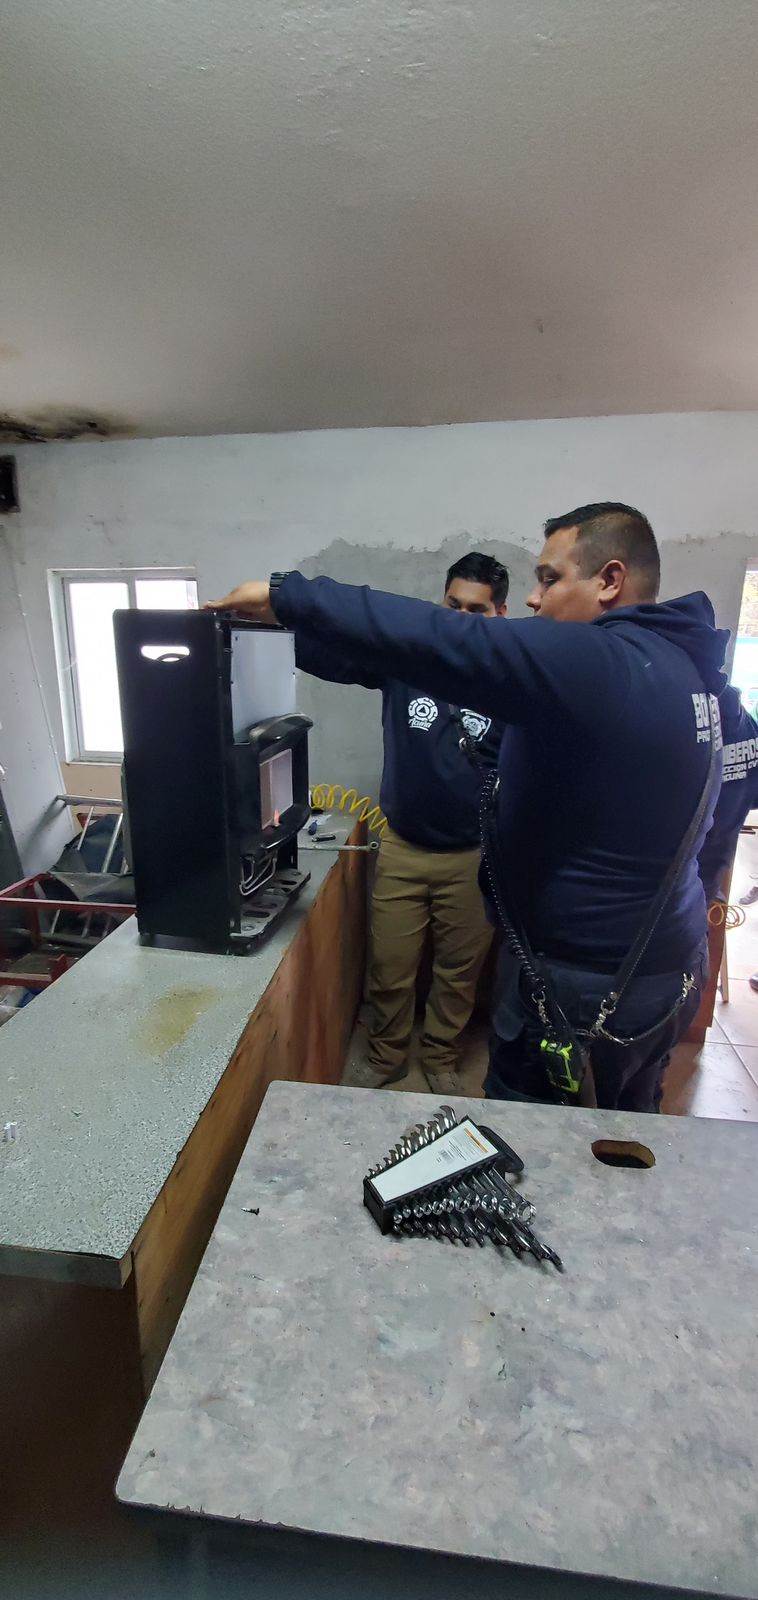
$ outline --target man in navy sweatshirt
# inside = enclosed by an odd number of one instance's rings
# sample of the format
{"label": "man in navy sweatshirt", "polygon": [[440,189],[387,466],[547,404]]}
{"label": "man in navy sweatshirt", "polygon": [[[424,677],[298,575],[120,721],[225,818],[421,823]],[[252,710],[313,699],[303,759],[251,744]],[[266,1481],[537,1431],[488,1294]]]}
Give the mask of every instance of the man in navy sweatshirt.
{"label": "man in navy sweatshirt", "polygon": [[[724,691],[719,700],[723,742],[723,780],[711,827],[699,857],[700,872],[708,904],[716,900],[725,899],[728,892],[728,881],[735,855],[739,834],[749,812],[758,806],[758,722],[744,707],[738,690],[730,685]],[[751,989],[758,992],[758,973],[750,978]]]}
{"label": "man in navy sweatshirt", "polygon": [[[729,684],[718,697],[723,751],[722,781],[711,824],[698,858],[698,866],[708,908],[716,901],[725,901],[740,831],[750,810],[758,806],[758,722],[744,707],[738,690]],[[749,980],[753,989],[758,991],[758,973]],[[662,1064],[662,1078],[668,1063],[667,1057]]]}
{"label": "man in navy sweatshirt", "polygon": [[[500,749],[497,824],[508,904],[547,969],[564,1012],[575,1029],[591,1029],[699,802],[710,768],[712,697],[722,692],[725,634],[715,629],[712,607],[703,593],[656,605],[660,557],[649,521],[632,507],[609,502],[583,507],[548,522],[531,603],[536,619],[512,621],[454,616],[441,607],[292,573],[271,583],[247,583],[216,605],[291,627],[300,639],[318,640],[360,656],[364,666],[413,683],[436,700],[473,705],[483,714],[508,723]],[[598,1104],[632,1110],[654,1110],[662,1061],[696,1007],[705,958],[706,901],[696,862],[715,805],[715,791],[704,824],[627,993],[590,1048]],[[495,1006],[487,1092],[497,1097],[555,1099],[543,1054],[530,1046],[530,1032],[538,1025],[533,1000],[513,960],[504,963]]]}
{"label": "man in navy sweatshirt", "polygon": [[[371,905],[371,951],[367,988],[369,1011],[368,1059],[357,1074],[362,1086],[380,1087],[405,1077],[414,1016],[417,975],[428,931],[432,938],[432,973],[420,1043],[419,1063],[433,1091],[443,1094],[457,1093],[458,1042],[473,1010],[477,980],[493,936],[478,883],[480,773],[460,748],[464,728],[484,768],[496,766],[503,724],[467,706],[457,707],[423,692],[412,680],[402,681],[358,655],[334,649],[321,638],[297,632],[296,661],[299,668],[327,681],[359,684],[382,691],[384,757],[380,801],[389,824],[381,841]],[[472,551],[455,563],[447,573],[442,606],[459,617],[504,617],[509,580],[507,570],[492,557]]]}
{"label": "man in navy sweatshirt", "polygon": [[758,806],[758,722],[743,706],[738,689],[728,685],[720,696],[719,703],[723,743],[723,766],[722,783],[711,826],[699,857],[699,867],[708,904],[727,893],[726,877],[733,863],[740,831],[750,810]]}

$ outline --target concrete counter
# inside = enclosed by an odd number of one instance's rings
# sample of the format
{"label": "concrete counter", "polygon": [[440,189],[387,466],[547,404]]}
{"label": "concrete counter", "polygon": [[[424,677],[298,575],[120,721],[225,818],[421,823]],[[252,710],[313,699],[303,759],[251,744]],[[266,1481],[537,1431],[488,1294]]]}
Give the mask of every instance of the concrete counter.
{"label": "concrete counter", "polygon": [[19,1123],[19,1142],[0,1144],[0,1352],[8,1397],[3,1420],[10,1441],[2,1452],[18,1468],[1,1513],[24,1520],[32,1506],[63,1518],[111,1505],[114,1476],[157,1371],[266,1090],[273,1078],[337,1083],[360,1001],[365,959],[367,854],[323,848],[302,853],[312,879],[269,940],[249,956],[201,954],[141,946],[132,918],[0,1031],[0,1119]]}
{"label": "concrete counter", "polygon": [[[267,1590],[274,1567],[265,1529],[302,1536],[301,1565],[332,1563],[332,1593],[343,1593],[346,1562],[360,1592],[387,1544],[456,1561],[453,1569],[428,1568],[423,1593],[545,1595],[548,1575],[561,1574],[569,1593],[605,1592],[612,1579],[643,1585],[644,1595],[670,1586],[696,1593],[758,1596],[758,1359],[758,1131],[748,1125],[488,1102],[486,1118],[527,1160],[522,1188],[537,1204],[536,1231],[564,1256],[566,1274],[487,1248],[466,1250],[432,1239],[382,1237],[362,1203],[362,1175],[409,1124],[430,1115],[428,1097],[278,1083],[271,1086],[118,1483],[121,1501],[161,1520],[209,1579],[192,1596],[210,1596],[223,1550],[234,1594]],[[608,1167],[592,1154],[597,1138],[641,1140],[656,1157],[648,1171]],[[481,1119],[482,1103],[457,1101],[456,1108]]]}
{"label": "concrete counter", "polygon": [[312,878],[284,920],[258,952],[247,956],[217,955],[142,946],[132,917],[0,1031],[0,1122],[17,1121],[19,1141],[0,1146],[0,1268],[91,1283],[120,1284],[131,1270],[130,1247],[186,1142],[218,1086],[244,1030],[310,914],[335,859],[333,849],[302,854]]}

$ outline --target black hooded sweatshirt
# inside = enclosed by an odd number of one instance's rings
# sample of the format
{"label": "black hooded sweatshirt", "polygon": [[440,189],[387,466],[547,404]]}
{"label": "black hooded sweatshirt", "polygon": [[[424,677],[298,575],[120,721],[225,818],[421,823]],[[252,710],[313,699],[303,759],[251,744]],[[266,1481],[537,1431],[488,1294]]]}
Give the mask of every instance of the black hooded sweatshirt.
{"label": "black hooded sweatshirt", "polygon": [[[503,724],[468,707],[454,707],[380,671],[365,668],[359,657],[349,657],[299,633],[296,645],[297,667],[326,681],[358,684],[381,691],[384,756],[379,804],[394,831],[409,844],[435,853],[477,849],[480,841],[480,802],[483,771],[496,766],[503,732]],[[476,764],[461,748],[463,726],[476,749]]]}
{"label": "black hooded sweatshirt", "polygon": [[[537,952],[602,973],[613,973],[625,956],[695,810],[708,772],[711,739],[707,695],[717,696],[725,686],[721,668],[727,635],[715,628],[711,602],[701,592],[662,604],[647,604],[611,611],[590,624],[455,616],[439,606],[293,573],[283,581],[274,599],[278,619],[306,643],[319,643],[360,660],[362,673],[389,674],[439,701],[466,705],[508,724],[501,745],[498,823],[510,902]],[[639,970],[648,975],[687,968],[705,935],[705,900],[696,860],[710,822],[721,776],[719,756],[711,803],[699,838]]]}

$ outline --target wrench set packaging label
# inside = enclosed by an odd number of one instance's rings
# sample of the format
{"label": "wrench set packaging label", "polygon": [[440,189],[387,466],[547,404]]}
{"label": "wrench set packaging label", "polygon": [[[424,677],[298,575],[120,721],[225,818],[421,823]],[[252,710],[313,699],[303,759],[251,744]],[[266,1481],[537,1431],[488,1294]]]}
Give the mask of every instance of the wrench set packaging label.
{"label": "wrench set packaging label", "polygon": [[371,1180],[376,1192],[385,1204],[401,1196],[415,1193],[443,1180],[461,1175],[481,1165],[483,1158],[497,1156],[497,1148],[485,1137],[471,1120],[467,1118],[450,1130]]}
{"label": "wrench set packaging label", "polygon": [[383,1233],[433,1237],[469,1247],[472,1242],[507,1247],[518,1257],[527,1252],[540,1262],[548,1261],[562,1271],[560,1256],[536,1237],[530,1225],[536,1209],[505,1176],[521,1174],[524,1162],[497,1134],[465,1117],[459,1120],[450,1106],[442,1106],[428,1122],[408,1128],[394,1147],[364,1178],[364,1202]]}

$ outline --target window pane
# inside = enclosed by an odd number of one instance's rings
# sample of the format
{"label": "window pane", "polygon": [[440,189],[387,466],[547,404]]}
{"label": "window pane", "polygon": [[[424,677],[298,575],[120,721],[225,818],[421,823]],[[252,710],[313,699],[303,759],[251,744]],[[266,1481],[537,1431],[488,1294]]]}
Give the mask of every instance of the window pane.
{"label": "window pane", "polygon": [[85,752],[121,753],[123,746],[113,628],[113,612],[118,609],[127,609],[129,605],[128,584],[120,582],[72,582],[68,585],[72,632],[73,666],[76,675],[82,740]]}
{"label": "window pane", "polygon": [[758,570],[748,569],[745,577],[730,681],[739,689],[743,706],[754,716],[758,708]]}
{"label": "window pane", "polygon": [[137,609],[158,609],[181,610],[198,608],[197,585],[196,580],[172,579],[137,579],[135,584]]}

